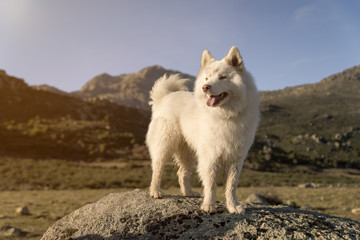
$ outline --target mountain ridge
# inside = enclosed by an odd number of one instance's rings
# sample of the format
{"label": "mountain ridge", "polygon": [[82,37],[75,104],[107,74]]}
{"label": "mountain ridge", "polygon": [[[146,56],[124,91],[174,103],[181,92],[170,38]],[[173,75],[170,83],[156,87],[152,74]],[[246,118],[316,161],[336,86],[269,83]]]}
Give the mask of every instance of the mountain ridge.
{"label": "mountain ridge", "polygon": [[[284,166],[303,164],[321,168],[326,167],[351,167],[360,168],[360,102],[360,66],[356,66],[327,77],[317,83],[285,88],[281,90],[260,92],[262,105],[262,119],[256,135],[255,141],[245,165],[251,169],[278,171]],[[62,95],[47,91],[33,89],[29,88],[23,80],[8,76],[4,71],[0,71],[0,112],[5,113],[0,116],[0,122],[4,121],[3,128],[14,128],[13,124],[5,121],[30,121],[36,116],[43,118],[58,118],[68,115],[77,121],[91,121],[95,122],[110,117],[112,128],[111,134],[127,131],[138,137],[135,142],[141,145],[145,149],[143,142],[150,117],[150,110],[148,104],[148,94],[155,80],[164,74],[180,73],[172,70],[167,70],[159,66],[151,66],[136,73],[119,75],[114,77],[107,74],[102,74],[92,79],[93,82],[84,87],[83,91],[89,95],[80,97],[81,93]],[[109,152],[116,152],[114,141],[117,139],[112,137],[109,145]],[[134,147],[134,141],[129,137],[127,146]],[[183,76],[195,80],[193,76],[183,74]],[[92,139],[92,145],[96,145],[98,140]],[[149,159],[146,153],[142,158]],[[103,78],[108,78],[104,83]],[[101,86],[100,91],[96,86]]]}
{"label": "mountain ridge", "polygon": [[[260,91],[261,96],[262,100],[266,100],[272,96],[280,97],[291,96],[300,96],[317,93],[318,94],[322,94],[330,96],[338,93],[337,89],[341,88],[342,93],[355,93],[356,89],[360,89],[360,65],[345,69],[341,72],[333,74],[329,76],[324,78],[320,81],[316,83],[299,85],[297,86],[287,87],[282,89],[270,91]],[[354,84],[350,86],[343,86],[343,84]]]}
{"label": "mountain ridge", "polygon": [[148,104],[149,92],[154,83],[157,79],[165,74],[179,74],[185,78],[195,79],[195,77],[176,71],[166,69],[158,65],[154,65],[149,67],[144,68],[137,72],[133,73],[117,75],[118,76],[112,76],[106,73],[101,74],[96,76],[83,85],[83,87],[78,91],[73,92],[70,94],[86,99],[105,99],[118,104],[139,108],[150,109]]}

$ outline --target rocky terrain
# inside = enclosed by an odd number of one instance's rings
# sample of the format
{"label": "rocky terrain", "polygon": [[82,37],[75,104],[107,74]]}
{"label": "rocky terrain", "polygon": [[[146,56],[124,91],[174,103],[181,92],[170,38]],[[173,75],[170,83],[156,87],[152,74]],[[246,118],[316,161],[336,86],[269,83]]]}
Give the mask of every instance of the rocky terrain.
{"label": "rocky terrain", "polygon": [[41,240],[64,239],[86,239],[90,240],[111,239],[272,239],[276,238],[281,239],[360,239],[360,223],[349,219],[335,217],[315,212],[300,210],[284,205],[268,205],[257,203],[243,203],[246,210],[246,214],[228,214],[223,202],[217,202],[217,209],[215,213],[209,214],[199,210],[202,199],[198,198],[187,198],[179,196],[167,195],[162,199],[153,199],[149,197],[147,192],[136,190],[131,192],[110,194],[97,202],[83,207],[62,218],[47,230]]}

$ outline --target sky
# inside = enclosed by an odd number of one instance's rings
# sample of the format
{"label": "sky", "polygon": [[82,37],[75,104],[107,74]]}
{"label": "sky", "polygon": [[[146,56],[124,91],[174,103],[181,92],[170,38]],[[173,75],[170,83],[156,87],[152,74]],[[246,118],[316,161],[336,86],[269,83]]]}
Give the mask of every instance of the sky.
{"label": "sky", "polygon": [[9,75],[24,79],[30,85],[47,84],[68,92],[78,90],[89,80],[99,74],[106,73],[113,75],[136,72],[151,65],[156,65],[196,76],[200,67],[201,53],[207,48],[217,60],[223,58],[232,46],[236,45],[239,49],[247,70],[252,73],[259,90],[272,90],[309,83],[315,83],[330,75],[360,64],[360,0],[222,0],[91,0],[0,0],[0,68],[6,71]]}

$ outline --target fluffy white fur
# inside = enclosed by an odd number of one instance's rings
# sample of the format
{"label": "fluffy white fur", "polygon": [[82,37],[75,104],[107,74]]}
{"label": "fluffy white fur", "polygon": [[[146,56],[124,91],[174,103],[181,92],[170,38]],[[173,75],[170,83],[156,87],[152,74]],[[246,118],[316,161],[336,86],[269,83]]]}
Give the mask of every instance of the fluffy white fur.
{"label": "fluffy white fur", "polygon": [[186,196],[201,196],[192,190],[190,184],[190,176],[197,160],[197,170],[204,188],[204,198],[201,209],[207,212],[213,212],[215,208],[215,193],[216,187],[215,178],[218,166],[223,165],[225,169],[226,184],[225,193],[227,208],[230,213],[241,213],[245,210],[238,202],[236,198],[236,190],[240,173],[249,149],[252,145],[259,120],[259,99],[256,87],[251,76],[245,69],[240,53],[236,47],[232,47],[227,55],[221,60],[215,60],[207,49],[202,53],[201,68],[195,83],[194,92],[187,91],[185,84],[187,80],[181,79],[178,75],[164,76],[155,83],[150,94],[152,109],[152,118],[147,134],[146,141],[152,160],[152,180],[150,188],[150,197],[161,198],[160,184],[165,162],[173,158],[179,166],[178,174],[181,191]]}

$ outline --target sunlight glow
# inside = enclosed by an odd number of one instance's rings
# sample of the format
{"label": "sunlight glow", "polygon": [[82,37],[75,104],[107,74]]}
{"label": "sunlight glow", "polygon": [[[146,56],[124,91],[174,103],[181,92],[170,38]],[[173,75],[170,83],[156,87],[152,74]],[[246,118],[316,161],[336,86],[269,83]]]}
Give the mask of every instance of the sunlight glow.
{"label": "sunlight glow", "polygon": [[31,7],[29,1],[19,0],[0,0],[0,19],[1,25],[9,28],[14,27],[16,28],[21,27],[26,23],[26,19],[29,17],[30,11],[29,11]]}

